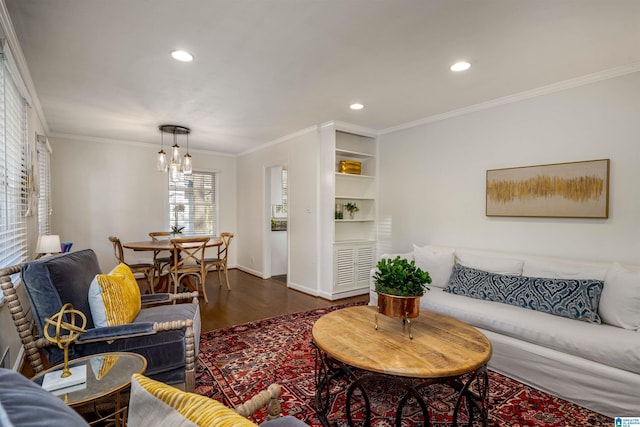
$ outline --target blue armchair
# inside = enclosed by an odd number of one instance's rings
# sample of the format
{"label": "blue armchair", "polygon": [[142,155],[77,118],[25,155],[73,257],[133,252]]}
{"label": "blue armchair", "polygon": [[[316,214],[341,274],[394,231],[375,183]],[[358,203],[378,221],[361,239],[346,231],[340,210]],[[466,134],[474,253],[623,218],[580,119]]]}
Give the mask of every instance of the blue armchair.
{"label": "blue armchair", "polygon": [[[86,333],[82,334],[76,342],[69,347],[69,358],[76,358],[92,354],[119,351],[139,353],[147,359],[147,376],[168,384],[183,384],[186,391],[193,391],[195,384],[195,359],[197,355],[201,325],[197,293],[140,295],[143,308],[131,323],[117,326],[95,327],[89,304],[89,287],[96,274],[101,273],[97,257],[92,250],[88,249],[45,258],[0,270],[0,284],[32,369],[36,374],[45,368],[41,355],[43,350],[49,364],[54,365],[63,362],[63,351],[43,338],[44,319],[58,313],[65,303],[70,303],[87,317]],[[39,336],[32,335],[33,328],[11,282],[11,275],[20,273],[31,307],[32,316]],[[187,299],[191,302],[176,304],[168,304],[180,299]]]}

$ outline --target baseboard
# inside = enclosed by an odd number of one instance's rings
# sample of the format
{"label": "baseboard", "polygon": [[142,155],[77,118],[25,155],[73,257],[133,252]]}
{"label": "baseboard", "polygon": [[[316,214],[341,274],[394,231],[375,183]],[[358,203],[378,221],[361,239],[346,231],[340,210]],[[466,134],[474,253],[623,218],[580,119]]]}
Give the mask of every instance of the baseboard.
{"label": "baseboard", "polygon": [[259,271],[243,266],[239,265],[236,265],[236,268],[242,271],[255,276],[263,279],[267,279],[267,277],[263,277],[263,273]]}
{"label": "baseboard", "polygon": [[315,297],[321,296],[317,289],[310,288],[292,282],[288,282],[287,286],[288,288],[296,290]]}
{"label": "baseboard", "polygon": [[354,290],[337,293],[330,293],[325,291],[319,292],[317,296],[327,300],[334,301],[347,298],[363,295],[369,294],[368,288],[362,288]]}

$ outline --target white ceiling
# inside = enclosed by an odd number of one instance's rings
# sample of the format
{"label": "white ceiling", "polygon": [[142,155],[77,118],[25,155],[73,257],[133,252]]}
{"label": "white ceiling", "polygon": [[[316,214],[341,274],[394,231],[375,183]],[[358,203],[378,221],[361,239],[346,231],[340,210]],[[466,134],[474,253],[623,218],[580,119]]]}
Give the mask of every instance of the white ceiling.
{"label": "white ceiling", "polygon": [[[640,0],[145,0],[4,0],[28,65],[51,134],[158,143],[161,136],[157,125],[168,123],[191,127],[190,146],[222,153],[237,154],[318,123],[336,119],[378,131],[539,87],[640,62]],[[179,63],[168,54],[177,47],[188,50],[196,57],[192,63]],[[462,58],[474,64],[468,72],[453,74],[447,67]],[[347,106],[356,100],[366,105],[362,111],[352,111]]]}

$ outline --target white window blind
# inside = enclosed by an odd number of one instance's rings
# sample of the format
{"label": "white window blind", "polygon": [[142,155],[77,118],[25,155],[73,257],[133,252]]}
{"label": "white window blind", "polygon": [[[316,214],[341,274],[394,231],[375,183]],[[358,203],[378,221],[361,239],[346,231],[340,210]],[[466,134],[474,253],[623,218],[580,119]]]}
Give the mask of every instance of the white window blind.
{"label": "white window blind", "polygon": [[7,62],[4,57],[0,69],[0,266],[5,267],[27,260],[27,231],[25,215],[28,207],[27,192],[27,173],[25,148],[26,144],[26,103],[7,69]]}
{"label": "white window blind", "polygon": [[38,200],[38,227],[39,235],[51,234],[51,217],[52,213],[51,190],[50,152],[50,148],[45,137],[44,140],[37,140],[39,193]]}
{"label": "white window blind", "polygon": [[190,175],[179,174],[174,180],[169,173],[169,201],[170,223],[172,228],[182,228],[182,233],[192,235],[217,235],[218,223],[218,201],[217,172],[194,172]]}

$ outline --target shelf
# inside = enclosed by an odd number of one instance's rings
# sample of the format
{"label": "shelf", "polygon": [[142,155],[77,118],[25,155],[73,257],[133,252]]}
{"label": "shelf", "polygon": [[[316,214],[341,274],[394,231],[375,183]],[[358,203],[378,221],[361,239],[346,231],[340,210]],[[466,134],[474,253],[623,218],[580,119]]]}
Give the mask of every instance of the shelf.
{"label": "shelf", "polygon": [[360,179],[374,179],[375,177],[370,175],[352,174],[337,172],[335,172],[337,178],[338,177],[346,177]]}
{"label": "shelf", "polygon": [[[376,251],[376,207],[378,174],[377,153],[377,139],[373,136],[337,129],[335,123],[328,123],[320,128],[321,152],[321,169],[326,178],[326,191],[322,191],[322,200],[323,212],[329,212],[331,207],[340,219],[322,216],[321,243],[322,254],[319,271],[322,295],[328,295],[330,300],[368,291],[370,270],[374,266]],[[355,203],[359,209],[354,218],[350,219],[348,212],[344,207],[347,202]],[[343,173],[357,170],[359,174]],[[353,162],[346,165],[340,162]]]}
{"label": "shelf", "polygon": [[375,154],[364,153],[360,152],[353,151],[340,149],[336,148],[335,152],[337,157],[341,157],[353,159],[364,159],[371,158],[375,157]]}
{"label": "shelf", "polygon": [[332,243],[335,245],[340,245],[359,244],[374,244],[377,242],[374,240],[354,239],[350,240],[337,240]]}
{"label": "shelf", "polygon": [[372,201],[376,199],[372,197],[356,196],[349,196],[335,195],[335,199],[346,200],[364,200],[362,201],[370,200]]}

